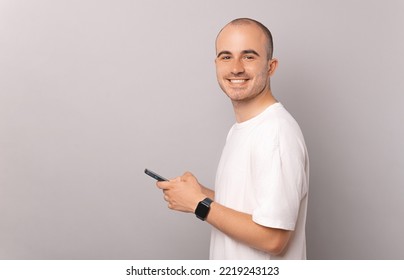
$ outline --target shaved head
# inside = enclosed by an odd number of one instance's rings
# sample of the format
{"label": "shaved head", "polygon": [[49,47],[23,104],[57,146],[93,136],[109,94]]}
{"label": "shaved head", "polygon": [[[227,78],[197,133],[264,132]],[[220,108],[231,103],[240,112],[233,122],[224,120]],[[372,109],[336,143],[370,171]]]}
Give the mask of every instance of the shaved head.
{"label": "shaved head", "polygon": [[222,28],[217,36],[216,41],[222,31],[223,30],[228,26],[235,26],[240,25],[238,26],[247,25],[256,25],[262,31],[265,36],[266,40],[266,46],[265,46],[267,54],[267,58],[268,60],[272,59],[273,53],[273,42],[272,35],[268,28],[261,23],[255,20],[248,18],[239,18],[233,20],[227,24]]}

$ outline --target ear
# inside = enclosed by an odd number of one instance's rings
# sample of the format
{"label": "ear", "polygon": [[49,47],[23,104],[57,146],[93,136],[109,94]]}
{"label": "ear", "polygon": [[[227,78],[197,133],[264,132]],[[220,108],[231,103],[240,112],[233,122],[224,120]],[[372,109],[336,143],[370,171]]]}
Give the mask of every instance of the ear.
{"label": "ear", "polygon": [[269,67],[268,74],[270,78],[274,73],[278,66],[278,60],[276,59],[272,59],[268,61],[268,69]]}

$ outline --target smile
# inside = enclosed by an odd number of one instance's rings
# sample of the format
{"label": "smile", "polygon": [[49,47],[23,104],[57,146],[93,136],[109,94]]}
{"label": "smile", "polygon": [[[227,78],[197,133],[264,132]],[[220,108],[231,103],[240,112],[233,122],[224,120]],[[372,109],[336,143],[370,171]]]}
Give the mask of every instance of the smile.
{"label": "smile", "polygon": [[240,84],[245,82],[249,80],[246,79],[229,79],[229,82],[235,84]]}

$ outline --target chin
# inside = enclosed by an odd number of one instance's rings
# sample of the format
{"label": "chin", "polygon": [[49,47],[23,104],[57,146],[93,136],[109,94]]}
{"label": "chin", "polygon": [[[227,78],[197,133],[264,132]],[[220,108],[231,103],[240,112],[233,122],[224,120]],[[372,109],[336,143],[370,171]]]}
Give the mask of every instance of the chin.
{"label": "chin", "polygon": [[227,93],[227,95],[231,101],[235,102],[239,102],[247,100],[248,98],[244,96],[242,96],[236,95],[238,96],[232,95],[228,95]]}
{"label": "chin", "polygon": [[225,91],[226,95],[232,100],[235,101],[239,101],[244,100],[247,96],[247,95],[244,91],[240,91],[228,90],[229,91]]}

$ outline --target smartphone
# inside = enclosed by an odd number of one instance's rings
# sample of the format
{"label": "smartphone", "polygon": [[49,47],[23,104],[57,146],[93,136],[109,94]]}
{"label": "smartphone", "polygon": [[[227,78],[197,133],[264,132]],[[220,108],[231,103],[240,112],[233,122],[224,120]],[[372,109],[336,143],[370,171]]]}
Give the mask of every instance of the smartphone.
{"label": "smartphone", "polygon": [[165,178],[150,170],[148,170],[147,167],[144,171],[145,173],[158,181],[167,181],[169,180]]}

